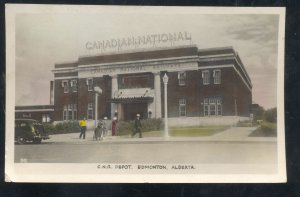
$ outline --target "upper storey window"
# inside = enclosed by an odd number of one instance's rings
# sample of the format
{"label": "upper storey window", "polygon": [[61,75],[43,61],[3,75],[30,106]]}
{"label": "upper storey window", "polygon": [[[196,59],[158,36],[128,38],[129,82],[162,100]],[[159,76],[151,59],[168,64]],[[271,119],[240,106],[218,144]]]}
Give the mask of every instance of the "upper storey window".
{"label": "upper storey window", "polygon": [[213,73],[214,80],[214,84],[221,84],[221,70],[214,70]]}
{"label": "upper storey window", "polygon": [[146,74],[147,75],[128,75],[122,76],[122,82],[121,87],[126,89],[137,88],[145,88],[150,86],[150,76]]}
{"label": "upper storey window", "polygon": [[71,80],[70,83],[72,92],[77,92],[77,80]]}
{"label": "upper storey window", "polygon": [[186,72],[182,71],[183,72],[178,72],[178,78],[179,86],[185,86],[186,84]]}
{"label": "upper storey window", "polygon": [[203,85],[207,85],[210,84],[210,74],[209,70],[204,70],[206,71],[202,71],[202,73]]}
{"label": "upper storey window", "polygon": [[64,90],[64,93],[68,93],[69,91],[69,85],[68,80],[63,80],[62,82],[62,86]]}
{"label": "upper storey window", "polygon": [[88,78],[86,82],[88,90],[89,91],[93,91],[93,78]]}

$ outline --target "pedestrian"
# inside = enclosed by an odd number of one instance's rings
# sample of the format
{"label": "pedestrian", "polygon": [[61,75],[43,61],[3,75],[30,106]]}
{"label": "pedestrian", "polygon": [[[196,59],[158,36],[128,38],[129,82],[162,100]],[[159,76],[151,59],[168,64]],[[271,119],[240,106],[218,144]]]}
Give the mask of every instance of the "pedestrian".
{"label": "pedestrian", "polygon": [[112,123],[112,136],[115,136],[116,135],[117,125],[117,119],[118,118],[114,117]]}
{"label": "pedestrian", "polygon": [[102,131],[102,122],[100,119],[97,124],[97,126],[94,131],[94,139],[96,140],[101,139]]}
{"label": "pedestrian", "polygon": [[139,138],[142,138],[142,134],[141,127],[142,127],[140,119],[140,114],[137,114],[136,117],[134,124],[134,132],[133,132],[131,137],[135,137],[133,136],[137,133],[139,133]]}
{"label": "pedestrian", "polygon": [[80,127],[80,134],[79,138],[80,140],[82,136],[84,140],[85,139],[85,135],[86,129],[87,128],[86,125],[86,119],[85,116],[82,120],[81,119],[79,123]]}

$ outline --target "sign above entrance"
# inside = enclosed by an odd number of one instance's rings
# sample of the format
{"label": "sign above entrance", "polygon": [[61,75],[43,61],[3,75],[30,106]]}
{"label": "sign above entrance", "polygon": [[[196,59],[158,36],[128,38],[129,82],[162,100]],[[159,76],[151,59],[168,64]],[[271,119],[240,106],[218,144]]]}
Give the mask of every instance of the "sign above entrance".
{"label": "sign above entrance", "polygon": [[97,41],[89,41],[85,43],[85,47],[89,52],[92,51],[106,51],[117,50],[119,51],[123,49],[134,49],[144,47],[149,47],[149,46],[153,47],[169,45],[169,46],[173,46],[178,43],[178,44],[182,44],[184,41],[186,45],[188,41],[188,44],[192,44],[192,38],[190,33],[186,32],[178,32],[176,33],[170,33],[154,34],[139,36],[135,36],[137,37],[132,36],[127,38],[121,38],[105,40]]}
{"label": "sign above entrance", "polygon": [[78,69],[78,77],[80,78],[95,77],[100,77],[104,75],[110,75],[125,74],[134,73],[151,72],[155,72],[166,71],[171,72],[185,70],[197,70],[198,66],[197,62],[189,62],[185,63],[173,63],[165,64],[167,63],[161,64],[150,65],[148,64],[139,64],[121,65],[99,66],[98,68],[94,68],[89,70],[83,68],[83,70]]}

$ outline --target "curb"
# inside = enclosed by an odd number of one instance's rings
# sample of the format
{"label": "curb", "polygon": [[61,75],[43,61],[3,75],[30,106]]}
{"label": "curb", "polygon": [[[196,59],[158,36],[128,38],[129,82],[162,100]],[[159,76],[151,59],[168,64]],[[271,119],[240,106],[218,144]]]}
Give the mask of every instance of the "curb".
{"label": "curb", "polygon": [[71,144],[127,144],[158,143],[188,143],[186,142],[193,143],[275,143],[277,142],[277,138],[271,137],[273,138],[268,137],[268,138],[263,137],[257,138],[259,137],[249,137],[245,139],[216,139],[210,138],[202,139],[205,137],[201,138],[183,138],[177,137],[166,139],[165,139],[161,137],[157,137],[133,138],[108,137],[102,140],[96,141],[92,139],[88,138],[85,140],[73,140],[51,141],[45,141],[43,142],[49,144],[47,143],[64,144],[66,143]]}

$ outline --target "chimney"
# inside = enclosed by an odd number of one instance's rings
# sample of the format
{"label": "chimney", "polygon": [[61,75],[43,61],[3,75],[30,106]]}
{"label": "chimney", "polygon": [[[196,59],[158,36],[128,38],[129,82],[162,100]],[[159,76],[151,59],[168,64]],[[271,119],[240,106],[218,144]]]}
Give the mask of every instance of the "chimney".
{"label": "chimney", "polygon": [[50,81],[50,105],[54,105],[54,82],[52,81]]}

